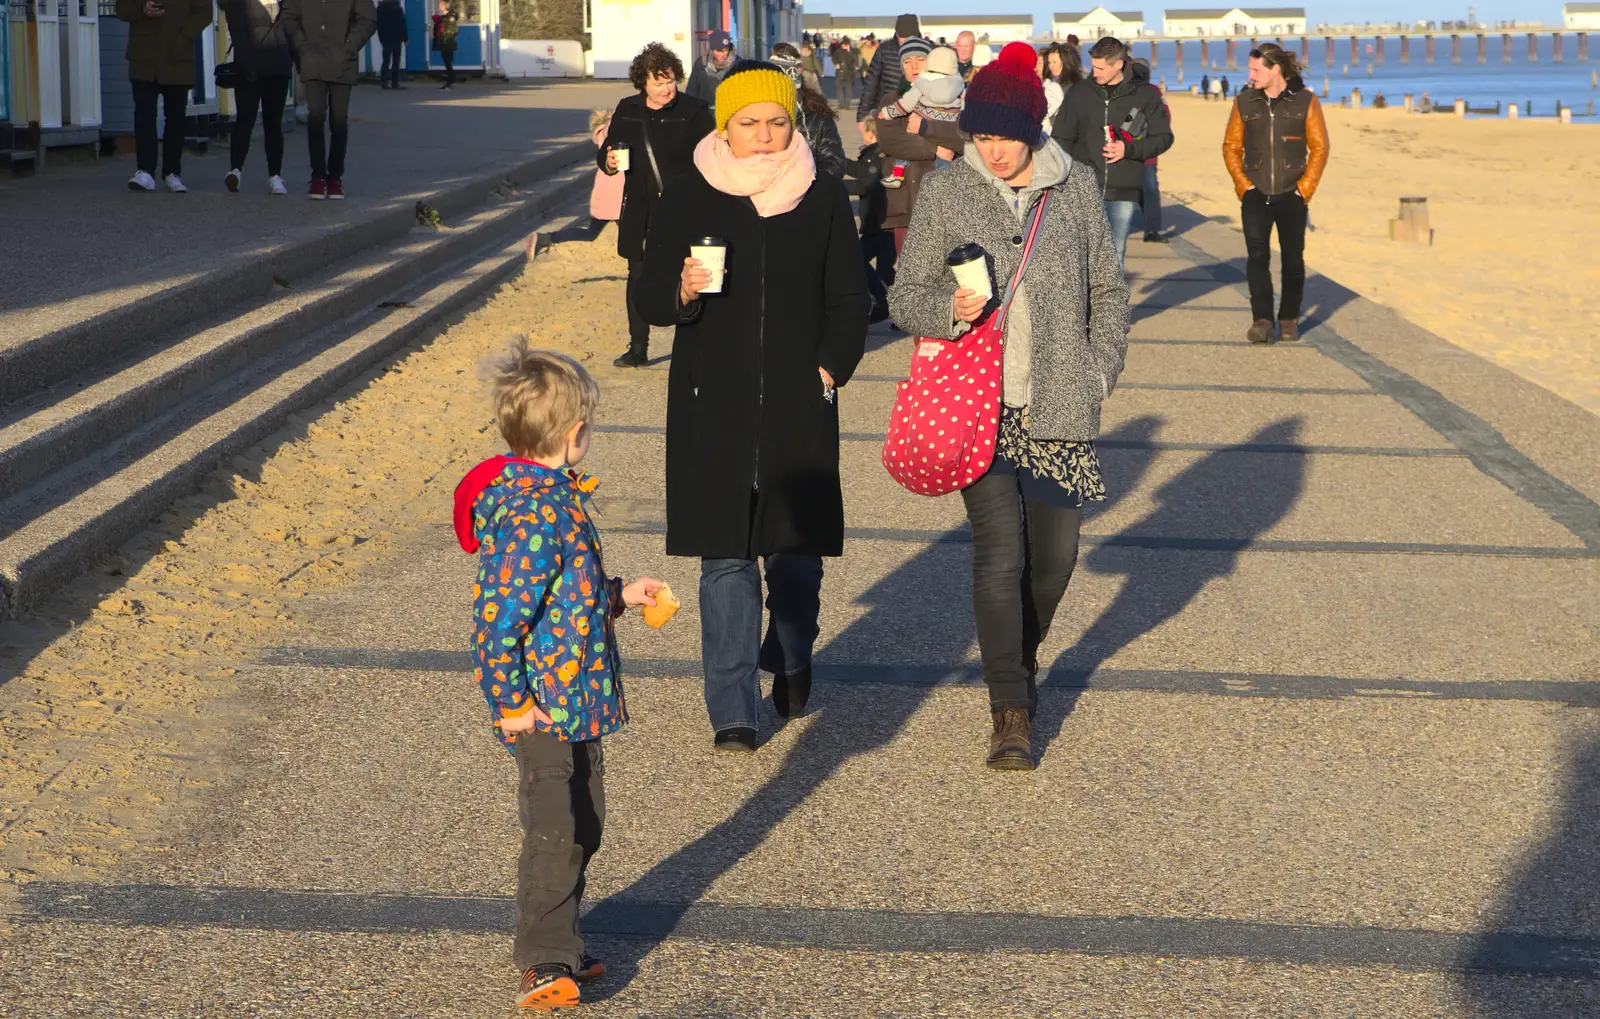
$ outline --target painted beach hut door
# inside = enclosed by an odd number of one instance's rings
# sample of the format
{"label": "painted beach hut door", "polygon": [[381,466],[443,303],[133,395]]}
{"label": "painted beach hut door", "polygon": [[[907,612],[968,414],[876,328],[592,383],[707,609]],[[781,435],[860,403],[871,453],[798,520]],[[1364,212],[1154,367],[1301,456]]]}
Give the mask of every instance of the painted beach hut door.
{"label": "painted beach hut door", "polygon": [[61,0],[65,7],[61,28],[65,35],[65,53],[67,64],[65,107],[70,123],[80,127],[98,127],[102,123],[100,70],[99,0]]}
{"label": "painted beach hut door", "polygon": [[34,0],[34,17],[32,23],[37,64],[36,80],[38,111],[38,123],[41,130],[59,129],[63,122],[62,94],[64,45],[61,33],[62,12],[67,0]]}

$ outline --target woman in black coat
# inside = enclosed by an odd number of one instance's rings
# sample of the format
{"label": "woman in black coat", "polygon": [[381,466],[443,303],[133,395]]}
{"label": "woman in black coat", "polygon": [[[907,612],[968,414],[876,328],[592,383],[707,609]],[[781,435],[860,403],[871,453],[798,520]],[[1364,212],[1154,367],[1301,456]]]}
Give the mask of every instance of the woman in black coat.
{"label": "woman in black coat", "polygon": [[[348,140],[348,121],[351,92],[358,81],[358,55],[376,30],[377,17],[373,0],[283,0],[282,23],[294,51],[308,109],[308,143],[312,177],[308,197],[314,200],[345,198],[342,176]],[[324,133],[331,117],[331,133]]]}
{"label": "woman in black coat", "polygon": [[[651,222],[638,301],[651,323],[676,326],[667,415],[667,552],[702,558],[700,603],[707,704],[718,747],[754,750],[760,698],[759,670],[774,672],[773,705],[786,718],[802,713],[809,695],[811,650],[818,632],[822,557],[841,555],[844,524],[839,472],[839,421],[834,388],[846,383],[863,354],[869,301],[849,200],[841,181],[817,172],[809,148],[794,127],[795,90],[772,64],[744,61],[726,76],[717,91],[718,132],[699,142],[690,171],[670,180]],[[721,293],[702,295],[712,276],[689,249],[706,235],[725,242],[727,271]],[[757,557],[764,559],[771,620],[764,641],[759,641],[763,591]]]}
{"label": "woman in black coat", "polygon": [[287,190],[281,176],[284,150],[283,119],[293,66],[290,45],[280,17],[281,10],[278,0],[220,0],[220,6],[227,21],[234,60],[245,79],[235,90],[237,110],[231,138],[231,168],[224,181],[230,193],[238,191],[258,111],[262,119],[270,195],[287,195]]}
{"label": "woman in black coat", "polygon": [[632,60],[629,79],[639,93],[622,99],[614,111],[604,145],[596,153],[600,170],[612,176],[619,172],[616,146],[626,145],[629,155],[617,241],[618,255],[628,260],[629,272],[626,297],[630,336],[628,349],[614,363],[620,367],[641,367],[648,363],[649,323],[638,307],[637,290],[643,271],[644,244],[653,208],[662,191],[664,181],[691,169],[694,146],[715,128],[710,110],[704,102],[680,91],[685,72],[678,56],[660,43],[650,43]]}

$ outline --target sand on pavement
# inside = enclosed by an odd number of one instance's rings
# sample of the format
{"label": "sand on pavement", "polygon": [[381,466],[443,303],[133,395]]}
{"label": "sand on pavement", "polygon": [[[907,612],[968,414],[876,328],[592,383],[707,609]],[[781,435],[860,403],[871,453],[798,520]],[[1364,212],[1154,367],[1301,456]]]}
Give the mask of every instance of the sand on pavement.
{"label": "sand on pavement", "polygon": [[[1469,351],[1475,352],[1594,412],[1600,413],[1600,230],[1600,131],[1589,125],[1562,125],[1552,119],[1520,120],[1461,119],[1450,115],[1407,115],[1401,108],[1352,110],[1325,104],[1331,151],[1329,166],[1312,204],[1307,266]],[[1162,191],[1204,215],[1238,221],[1239,207],[1221,157],[1221,143],[1231,103],[1209,102],[1182,92],[1169,96],[1177,142],[1159,161]],[[1388,221],[1396,215],[1400,196],[1426,196],[1435,237],[1432,248],[1390,241]]]}

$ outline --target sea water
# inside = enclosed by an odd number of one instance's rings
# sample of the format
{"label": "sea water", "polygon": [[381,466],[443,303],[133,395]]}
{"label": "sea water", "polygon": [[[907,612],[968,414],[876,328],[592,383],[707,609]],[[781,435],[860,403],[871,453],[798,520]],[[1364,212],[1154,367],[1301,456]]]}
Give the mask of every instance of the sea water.
{"label": "sea water", "polygon": [[[1450,112],[1456,99],[1464,99],[1471,109],[1493,108],[1498,101],[1503,117],[1506,105],[1517,104],[1525,117],[1531,100],[1533,116],[1552,117],[1557,114],[1557,102],[1572,109],[1577,120],[1592,123],[1585,114],[1600,109],[1600,90],[1596,90],[1591,75],[1600,69],[1600,33],[1591,33],[1591,62],[1577,61],[1577,37],[1569,32],[1563,41],[1564,63],[1553,62],[1553,39],[1549,32],[1536,34],[1538,61],[1529,62],[1526,33],[1513,33],[1511,61],[1502,63],[1502,45],[1499,33],[1486,33],[1488,48],[1485,64],[1478,64],[1476,36],[1463,34],[1461,64],[1451,63],[1449,34],[1435,36],[1434,63],[1425,62],[1425,41],[1417,36],[1410,41],[1410,64],[1400,63],[1401,41],[1397,38],[1358,37],[1358,61],[1350,60],[1350,35],[1335,37],[1335,61],[1327,63],[1324,37],[1309,36],[1305,83],[1322,96],[1326,79],[1327,101],[1336,104],[1358,87],[1367,107],[1381,91],[1390,106],[1401,107],[1408,92],[1417,100],[1426,91],[1435,105]],[[1175,43],[1160,43],[1152,78],[1165,80],[1169,90],[1186,90],[1206,75],[1228,77],[1230,88],[1237,90],[1247,82],[1248,39],[1235,44],[1239,70],[1227,70],[1225,40],[1211,40],[1208,47],[1210,66],[1201,66],[1198,41],[1184,43],[1183,83],[1178,82]],[[1149,59],[1149,44],[1134,42],[1134,56]],[[1300,36],[1284,37],[1283,44],[1292,51],[1298,48]],[[1378,65],[1376,47],[1384,46],[1384,63]]]}

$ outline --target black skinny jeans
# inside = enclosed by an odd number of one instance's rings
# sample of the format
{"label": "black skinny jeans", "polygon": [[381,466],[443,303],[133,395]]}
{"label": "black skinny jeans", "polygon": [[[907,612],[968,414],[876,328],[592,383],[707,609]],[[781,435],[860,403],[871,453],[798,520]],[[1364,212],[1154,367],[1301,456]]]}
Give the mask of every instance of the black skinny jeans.
{"label": "black skinny jeans", "polygon": [[992,711],[1036,707],[1037,655],[1073,573],[1077,558],[1081,509],[1061,507],[1023,497],[1017,479],[1010,475],[991,472],[961,492],[972,529],[974,615]]}
{"label": "black skinny jeans", "polygon": [[[138,169],[162,178],[170,174],[180,174],[186,124],[186,114],[189,86],[167,85],[135,80],[131,81],[135,110],[136,160]],[[157,100],[164,106],[165,122],[160,149],[160,174],[156,175],[157,163]]]}
{"label": "black skinny jeans", "polygon": [[628,259],[629,268],[626,289],[626,302],[630,339],[630,349],[642,355],[647,354],[650,336],[650,325],[638,307],[637,298],[637,289],[644,279],[644,258]]}
{"label": "black skinny jeans", "polygon": [[1273,227],[1277,226],[1282,272],[1282,301],[1277,317],[1281,320],[1296,320],[1300,317],[1305,278],[1304,245],[1307,221],[1307,208],[1304,199],[1294,190],[1268,198],[1257,189],[1250,189],[1242,199],[1242,222],[1247,248],[1247,272],[1253,320],[1272,320],[1274,292],[1271,271],[1270,237]]}
{"label": "black skinny jeans", "polygon": [[237,118],[233,127],[230,147],[231,169],[242,169],[248,154],[252,134],[259,110],[261,115],[268,172],[268,176],[281,176],[284,151],[283,118],[290,82],[288,76],[264,76],[236,88]]}
{"label": "black skinny jeans", "polygon": [[[308,80],[303,82],[308,106],[308,141],[312,178],[342,180],[348,141],[348,116],[352,85]],[[325,139],[325,128],[331,118],[331,135]],[[325,151],[325,144],[330,141],[331,145]]]}
{"label": "black skinny jeans", "polygon": [[454,62],[454,56],[455,50],[452,48],[439,51],[445,68],[445,80],[444,84],[447,86],[453,85],[455,81]]}
{"label": "black skinny jeans", "polygon": [[601,740],[567,743],[543,732],[519,733],[514,744],[519,776],[518,804],[523,836],[517,876],[513,962],[518,970],[558,963],[578,972],[585,945],[579,930],[579,913],[586,884],[586,868],[600,846],[605,819],[604,760]]}
{"label": "black skinny jeans", "polygon": [[399,83],[401,60],[404,49],[404,44],[397,44],[393,46],[382,46],[382,60],[380,70],[380,83],[396,89]]}

